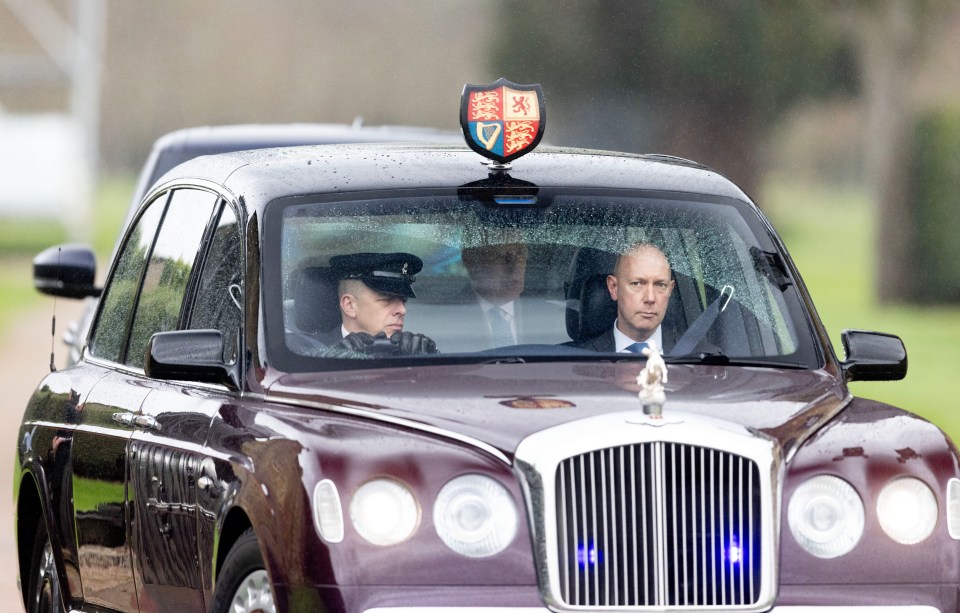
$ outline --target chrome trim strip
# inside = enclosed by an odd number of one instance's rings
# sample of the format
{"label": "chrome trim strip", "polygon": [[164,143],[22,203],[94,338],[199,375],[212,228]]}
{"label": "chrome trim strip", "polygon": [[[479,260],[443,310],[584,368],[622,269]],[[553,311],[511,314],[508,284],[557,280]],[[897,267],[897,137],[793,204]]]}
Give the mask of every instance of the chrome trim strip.
{"label": "chrome trim strip", "polygon": [[468,607],[446,606],[429,606],[415,607],[376,607],[364,610],[363,613],[550,613],[550,610],[545,607],[541,608],[537,607]]}
{"label": "chrome trim strip", "polygon": [[[774,606],[768,613],[942,613],[940,609],[932,606],[918,605],[829,606],[806,605],[802,606]],[[445,607],[433,606],[414,607],[377,607],[363,610],[363,613],[548,613],[550,609],[531,607],[461,607],[449,606]]]}
{"label": "chrome trim strip", "polygon": [[505,454],[495,447],[477,439],[453,431],[408,419],[377,413],[368,409],[351,408],[327,404],[313,401],[271,396],[259,393],[244,393],[243,398],[257,400],[267,403],[273,403],[310,409],[318,409],[356,417],[361,417],[442,437],[468,445],[486,453],[500,461],[508,467],[512,467],[513,463]]}
{"label": "chrome trim strip", "polygon": [[942,613],[939,608],[926,605],[898,605],[834,606],[800,605],[796,606],[777,606],[772,609],[770,613],[886,613]]}
{"label": "chrome trim strip", "polygon": [[[147,376],[142,368],[134,368],[127,365],[106,360],[89,354],[85,345],[81,359],[85,364],[100,367],[113,372],[126,375],[133,375],[151,381],[162,381]],[[168,381],[184,387],[202,389],[222,393],[236,397],[244,396],[243,392],[238,392],[222,384],[193,381]],[[105,376],[110,373],[104,373]]]}

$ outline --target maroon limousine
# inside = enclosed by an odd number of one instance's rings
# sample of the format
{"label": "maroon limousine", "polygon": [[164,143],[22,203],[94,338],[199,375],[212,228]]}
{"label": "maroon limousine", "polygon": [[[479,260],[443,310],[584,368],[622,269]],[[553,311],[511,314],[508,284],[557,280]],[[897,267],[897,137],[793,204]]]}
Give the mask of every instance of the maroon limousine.
{"label": "maroon limousine", "polygon": [[96,286],[91,250],[71,244],[43,252],[34,262],[37,288],[56,296],[101,296],[78,363],[44,377],[25,410],[14,461],[16,532],[24,605],[32,611],[262,611],[352,613],[726,611],[934,613],[957,610],[960,579],[960,472],[955,445],[938,428],[905,410],[851,396],[848,381],[902,379],[908,367],[904,345],[895,335],[846,330],[839,358],[782,243],[755,203],[717,171],[677,158],[533,146],[543,131],[542,92],[501,81],[486,88],[467,88],[462,122],[470,147],[421,144],[322,145],[219,154],[190,160],[159,179],[128,223],[103,288]]}

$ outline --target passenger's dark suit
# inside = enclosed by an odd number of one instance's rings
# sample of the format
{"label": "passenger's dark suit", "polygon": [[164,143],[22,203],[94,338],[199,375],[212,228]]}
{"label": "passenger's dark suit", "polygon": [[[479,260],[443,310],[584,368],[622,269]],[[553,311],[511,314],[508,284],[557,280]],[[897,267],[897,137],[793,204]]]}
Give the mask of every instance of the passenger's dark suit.
{"label": "passenger's dark suit", "polygon": [[[616,346],[612,327],[599,335],[581,342],[575,345],[577,348],[586,349],[599,352],[616,352]],[[677,336],[673,331],[666,328],[661,328],[661,333],[664,346],[660,349],[664,354],[668,353],[677,340]]]}
{"label": "passenger's dark suit", "polygon": [[[616,346],[612,327],[597,336],[574,345],[575,347],[594,351],[611,353],[616,352]],[[673,329],[665,327],[661,327],[661,335],[664,347],[660,348],[663,354],[668,355],[679,339],[679,335]],[[713,345],[704,339],[700,339],[692,353],[714,353],[719,352],[719,348]]]}

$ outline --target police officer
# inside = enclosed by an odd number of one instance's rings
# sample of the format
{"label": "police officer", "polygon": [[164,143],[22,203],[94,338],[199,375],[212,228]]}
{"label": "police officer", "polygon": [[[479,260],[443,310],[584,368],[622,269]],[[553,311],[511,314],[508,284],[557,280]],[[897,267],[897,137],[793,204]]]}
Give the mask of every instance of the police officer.
{"label": "police officer", "polygon": [[403,330],[407,299],[416,297],[411,286],[423,265],[421,258],[407,253],[357,253],[331,257],[330,262],[331,275],[337,280],[339,305],[342,322],[338,336],[326,340],[333,346],[327,355],[333,357],[355,353],[379,353],[397,355],[412,355],[437,353],[436,343],[427,336]]}

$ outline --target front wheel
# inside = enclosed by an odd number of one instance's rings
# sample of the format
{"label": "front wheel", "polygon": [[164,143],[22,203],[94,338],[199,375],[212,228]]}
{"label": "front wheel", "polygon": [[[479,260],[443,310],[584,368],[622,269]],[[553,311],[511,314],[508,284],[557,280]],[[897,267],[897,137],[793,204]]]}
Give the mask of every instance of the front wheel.
{"label": "front wheel", "polygon": [[52,546],[45,523],[41,518],[37,526],[29,570],[29,577],[26,596],[26,613],[62,613],[66,611],[63,602],[60,583]]}
{"label": "front wheel", "polygon": [[247,529],[240,537],[228,554],[218,577],[212,609],[213,613],[277,613],[268,575],[259,548],[255,534],[252,529]]}

